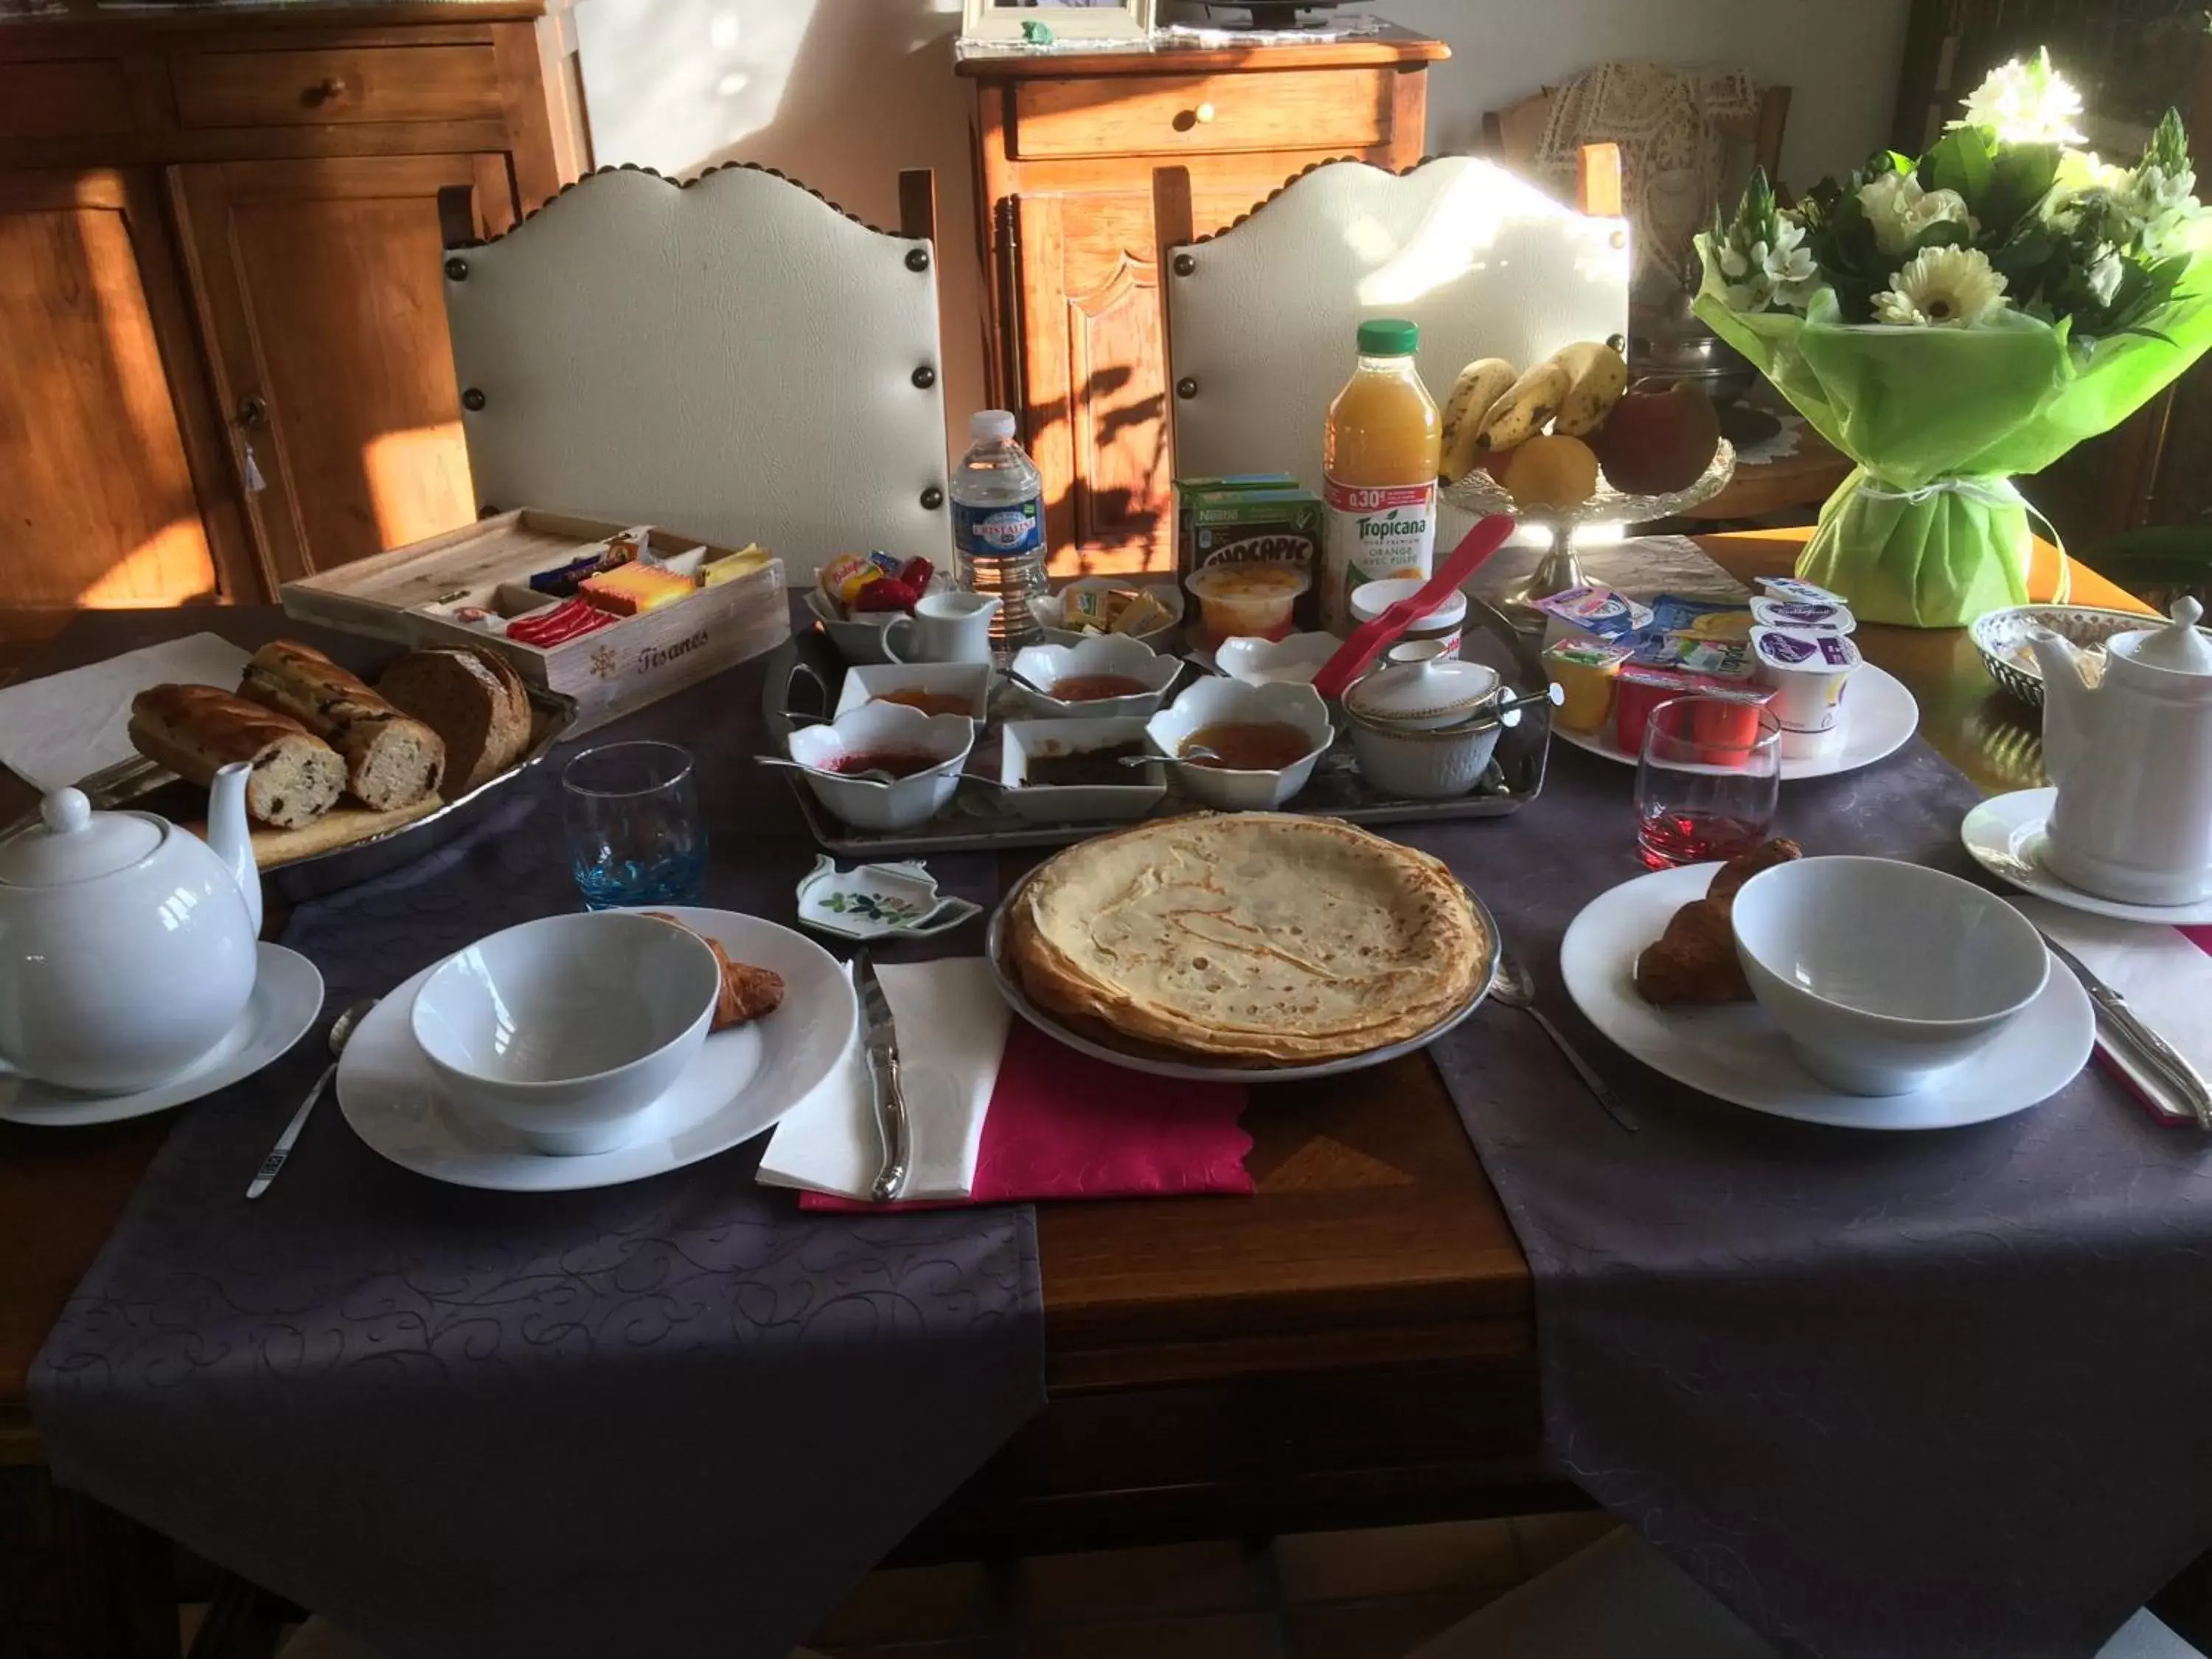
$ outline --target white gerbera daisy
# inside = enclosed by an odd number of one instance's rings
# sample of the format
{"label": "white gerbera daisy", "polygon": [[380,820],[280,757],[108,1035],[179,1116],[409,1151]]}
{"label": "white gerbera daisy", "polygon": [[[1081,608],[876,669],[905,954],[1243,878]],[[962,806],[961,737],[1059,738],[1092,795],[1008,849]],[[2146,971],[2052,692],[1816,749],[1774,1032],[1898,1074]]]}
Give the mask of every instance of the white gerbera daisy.
{"label": "white gerbera daisy", "polygon": [[2109,307],[2118,292],[2124,273],[2124,265],[2117,250],[2107,247],[2088,268],[2086,276],[2090,289],[2100,305]]}
{"label": "white gerbera daisy", "polygon": [[1890,325],[1972,328],[2009,303],[2004,296],[2007,282],[1979,250],[1935,246],[1920,252],[1891,277],[1890,289],[1873,297],[1875,320]]}
{"label": "white gerbera daisy", "polygon": [[2013,60],[1993,70],[1966,100],[1964,117],[1948,124],[1948,128],[1980,127],[2000,143],[2079,144],[2084,138],[2075,124],[2084,110],[2081,94],[2051,66],[2047,52],[2039,52],[2034,60]]}

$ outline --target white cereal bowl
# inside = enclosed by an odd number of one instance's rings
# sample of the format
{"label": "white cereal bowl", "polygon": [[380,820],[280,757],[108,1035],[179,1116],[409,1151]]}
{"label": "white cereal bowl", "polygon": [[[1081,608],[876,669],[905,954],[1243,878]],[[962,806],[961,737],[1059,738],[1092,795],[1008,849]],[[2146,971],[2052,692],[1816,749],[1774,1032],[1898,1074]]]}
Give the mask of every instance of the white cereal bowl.
{"label": "white cereal bowl", "polygon": [[[1136,638],[1109,635],[1087,638],[1074,645],[1048,645],[1026,647],[1014,655],[1010,666],[1024,697],[1042,717],[1054,719],[1096,719],[1149,715],[1157,711],[1184,665],[1179,658],[1161,654]],[[1143,693],[1086,701],[1055,699],[1048,691],[1061,679],[1096,674],[1114,674],[1135,678],[1148,688]]]}
{"label": "white cereal bowl", "polygon": [[[879,831],[915,828],[933,817],[951,801],[975,739],[975,722],[960,714],[928,715],[910,706],[872,702],[848,711],[830,722],[793,730],[787,741],[790,757],[810,769],[805,781],[823,806],[843,823],[858,829]],[[918,750],[935,757],[933,766],[886,784],[839,775],[829,769],[842,756],[886,750]]]}
{"label": "white cereal bowl", "polygon": [[866,703],[885,700],[887,694],[901,691],[920,691],[962,699],[967,707],[962,711],[980,725],[987,720],[994,672],[988,663],[948,663],[858,665],[850,668],[844,677],[833,714],[838,718]]}
{"label": "white cereal bowl", "polygon": [[1142,818],[1157,807],[1166,793],[1166,768],[1158,763],[1123,769],[1121,781],[1111,784],[1044,785],[1030,783],[1030,768],[1034,761],[1145,740],[1146,722],[1140,717],[1008,721],[1002,732],[1001,801],[1019,816],[1041,822],[1079,823]]}
{"label": "white cereal bowl", "polygon": [[700,1051],[717,1005],[723,977],[712,950],[692,933],[635,912],[605,911],[548,917],[494,933],[449,957],[423,981],[410,1004],[410,1029],[455,1114],[540,1152],[564,1157],[610,1152],[629,1140],[647,1109],[671,1088]]}
{"label": "white cereal bowl", "polygon": [[1334,635],[1325,632],[1294,632],[1276,641],[1251,636],[1236,636],[1223,641],[1215,653],[1215,663],[1222,675],[1250,684],[1284,683],[1310,684],[1319,671],[1345,643]]}
{"label": "white cereal bowl", "polygon": [[1186,764],[1174,769],[1176,788],[1186,796],[1203,805],[1230,811],[1268,811],[1285,805],[1307,784],[1316,763],[1334,738],[1327,704],[1310,684],[1278,683],[1255,686],[1224,678],[1209,678],[1194,682],[1166,709],[1152,716],[1145,727],[1147,740],[1159,755],[1175,758],[1183,741],[1205,726],[1229,722],[1278,723],[1294,726],[1307,735],[1310,747],[1303,757],[1280,770],[1243,770]]}
{"label": "white cereal bowl", "polygon": [[2051,957],[2033,925],[1996,895],[1944,872],[1895,860],[1841,856],[1804,859],[1770,868],[1743,885],[1732,906],[1737,951],[1756,999],[1812,1075],[1845,1092],[1881,1097],[1912,1092],[1984,1049],[2045,988]]}
{"label": "white cereal bowl", "polygon": [[1186,601],[1182,589],[1174,584],[1139,583],[1125,578],[1091,577],[1075,580],[1056,593],[1042,595],[1031,601],[1031,612],[1043,629],[1046,643],[1073,645],[1100,635],[1064,625],[1068,595],[1079,591],[1139,590],[1148,592],[1167,610],[1170,620],[1152,629],[1126,636],[1164,647],[1174,638],[1184,618]]}

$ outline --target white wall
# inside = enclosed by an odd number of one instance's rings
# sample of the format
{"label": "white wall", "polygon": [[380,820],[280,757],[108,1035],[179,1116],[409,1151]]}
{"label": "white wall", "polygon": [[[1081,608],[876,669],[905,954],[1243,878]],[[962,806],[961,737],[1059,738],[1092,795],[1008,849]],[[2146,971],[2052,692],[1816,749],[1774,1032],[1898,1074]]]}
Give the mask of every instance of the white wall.
{"label": "white wall", "polygon": [[[594,149],[601,166],[632,161],[680,175],[730,159],[775,166],[878,226],[896,226],[897,170],[927,165],[938,174],[945,405],[956,434],[984,398],[967,86],[952,76],[951,44],[958,26],[958,0],[583,0],[576,12]],[[1449,41],[1455,57],[1431,72],[1429,149],[1476,148],[1481,116],[1605,58],[1736,64],[1794,89],[1784,160],[1784,176],[1798,186],[1851,166],[1887,140],[1910,0],[1382,0],[1372,10]]]}

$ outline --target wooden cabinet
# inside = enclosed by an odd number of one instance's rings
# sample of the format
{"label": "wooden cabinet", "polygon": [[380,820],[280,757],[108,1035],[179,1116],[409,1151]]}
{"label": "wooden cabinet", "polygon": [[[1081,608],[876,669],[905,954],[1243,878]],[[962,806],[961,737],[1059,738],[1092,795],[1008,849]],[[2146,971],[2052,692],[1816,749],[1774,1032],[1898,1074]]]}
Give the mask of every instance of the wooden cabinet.
{"label": "wooden cabinet", "polygon": [[9,514],[0,638],[51,631],[73,607],[274,598],[276,583],[465,524],[475,516],[444,317],[438,191],[468,184],[488,233],[503,228],[589,166],[566,0],[478,0],[465,8],[399,0],[384,6],[149,8],[118,18],[88,9],[0,21],[0,495]]}
{"label": "wooden cabinet", "polygon": [[987,354],[994,401],[1015,410],[1045,480],[1047,521],[1056,573],[1165,569],[1173,564],[1171,429],[1152,214],[1152,170],[1170,164],[1189,170],[1198,233],[1221,230],[1307,166],[1344,156],[1404,168],[1422,155],[1426,65],[1447,55],[1441,43],[1388,27],[1382,36],[1336,45],[1231,50],[965,57],[958,70],[974,82],[980,226],[987,270]]}

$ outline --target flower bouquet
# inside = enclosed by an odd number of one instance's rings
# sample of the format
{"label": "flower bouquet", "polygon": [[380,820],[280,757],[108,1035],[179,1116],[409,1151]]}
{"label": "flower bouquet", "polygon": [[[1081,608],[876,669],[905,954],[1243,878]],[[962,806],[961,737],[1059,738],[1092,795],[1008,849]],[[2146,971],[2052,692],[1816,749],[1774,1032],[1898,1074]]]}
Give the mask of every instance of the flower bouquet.
{"label": "flower bouquet", "polygon": [[2082,441],[2118,424],[2180,374],[2212,341],[2212,223],[2198,204],[2183,124],[2169,111],[2133,168],[2112,166],[2078,148],[2079,95],[2042,56],[1996,70],[1923,158],[1879,153],[1840,186],[1826,181],[1796,209],[1779,209],[1764,175],[1756,178],[1735,216],[1698,240],[1704,276],[1695,313],[1759,369],[1824,437],[1858,465],[1825,507],[1798,567],[1799,574],[1845,597],[1861,618],[1921,626],[1960,626],[1990,609],[2027,603],[2031,511],[2011,477],[2042,470]]}

